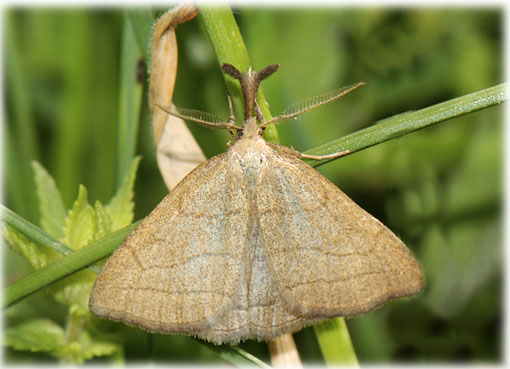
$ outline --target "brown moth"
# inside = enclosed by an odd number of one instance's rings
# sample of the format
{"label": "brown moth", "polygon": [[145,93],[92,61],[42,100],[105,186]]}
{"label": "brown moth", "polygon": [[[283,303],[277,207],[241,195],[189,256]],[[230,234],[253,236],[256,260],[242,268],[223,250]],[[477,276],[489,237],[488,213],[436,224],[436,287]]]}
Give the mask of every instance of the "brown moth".
{"label": "brown moth", "polygon": [[[116,320],[154,332],[194,335],[216,343],[236,343],[245,339],[270,340],[284,333],[293,332],[320,321],[337,316],[349,317],[370,312],[390,299],[417,294],[423,287],[423,276],[419,265],[407,247],[386,227],[356,204],[332,183],[299,158],[307,157],[291,149],[267,143],[261,135],[268,124],[295,117],[306,111],[337,99],[362,84],[352,85],[294,106],[281,116],[265,121],[255,101],[255,96],[260,82],[276,71],[279,65],[271,65],[259,72],[240,73],[233,65],[222,64],[223,71],[240,81],[244,97],[246,119],[243,127],[235,126],[230,98],[231,117],[227,123],[205,113],[175,108],[163,109],[173,115],[205,125],[228,129],[237,140],[227,151],[201,164],[183,179],[124,241],[103,266],[92,290],[89,305],[92,312],[100,317]],[[341,156],[344,152],[325,157]]]}

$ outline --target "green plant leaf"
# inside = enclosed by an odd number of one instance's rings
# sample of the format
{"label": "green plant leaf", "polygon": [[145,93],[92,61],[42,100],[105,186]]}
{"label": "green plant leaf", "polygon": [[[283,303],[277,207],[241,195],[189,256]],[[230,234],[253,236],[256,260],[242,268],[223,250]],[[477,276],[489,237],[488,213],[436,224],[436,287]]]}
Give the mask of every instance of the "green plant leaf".
{"label": "green plant leaf", "polygon": [[67,362],[74,364],[81,364],[85,361],[99,356],[106,356],[114,354],[116,351],[121,350],[121,346],[118,344],[110,341],[102,340],[90,336],[87,331],[83,331],[78,340],[69,343],[60,348],[58,352],[56,353],[58,357],[62,358]]}
{"label": "green plant leaf", "polygon": [[4,339],[4,344],[17,350],[33,351],[34,352],[41,351],[51,353],[55,353],[65,344],[65,332],[59,325],[48,319],[35,319],[20,324],[16,326],[6,329]]}
{"label": "green plant leaf", "polygon": [[[9,209],[0,204],[0,220],[1,220],[23,235],[35,241],[39,244],[44,246],[43,248],[39,248],[40,251],[45,253],[47,256],[51,256],[50,259],[53,259],[54,254],[50,251],[45,249],[47,248],[57,252],[62,255],[68,255],[74,252],[74,250],[55,239],[43,231],[38,227],[24,219]],[[96,273],[99,273],[99,267],[96,265],[92,265],[87,268]]]}
{"label": "green plant leaf", "polygon": [[131,225],[113,233],[104,238],[84,247],[83,248],[55,261],[23,278],[11,284],[4,289],[4,306],[8,306],[64,277],[82,269],[89,265],[98,261],[111,254],[115,249],[127,236],[132,231],[139,225],[141,221],[137,221]]}
{"label": "green plant leaf", "polygon": [[80,314],[88,311],[88,302],[91,290],[96,277],[95,274],[87,270],[83,270],[73,274],[57,282],[48,288],[49,290],[57,301],[70,307],[70,309],[79,310]]}
{"label": "green plant leaf", "polygon": [[133,188],[134,181],[136,176],[136,172],[141,158],[136,156],[132,161],[129,169],[118,191],[106,206],[106,210],[110,216],[111,222],[111,233],[129,225],[133,220],[134,215]]}
{"label": "green plant leaf", "polygon": [[122,349],[120,345],[110,341],[105,340],[101,340],[95,337],[90,336],[87,331],[84,331],[80,338],[80,344],[81,348],[80,353],[83,360],[93,359],[93,357],[113,355],[117,351]]}
{"label": "green plant leaf", "polygon": [[[97,220],[96,213],[87,200],[87,191],[85,187],[80,185],[78,197],[68,215],[65,221],[64,234],[63,241],[69,245],[75,250],[83,247],[95,239],[97,227]],[[73,308],[79,308],[84,311],[88,311],[88,300],[91,288],[95,279],[95,275],[89,271],[81,271],[62,280],[51,286],[50,290],[56,300]],[[103,219],[101,224],[104,225]]]}
{"label": "green plant leaf", "polygon": [[33,268],[36,269],[46,266],[47,262],[48,262],[47,257],[44,253],[40,251],[38,247],[33,243],[29,241],[19,232],[13,228],[5,224],[3,228],[3,235],[7,242],[9,246],[12,250],[25,257]]}
{"label": "green plant leaf", "polygon": [[56,238],[60,238],[63,236],[63,232],[66,216],[66,210],[60,193],[56,186],[54,179],[50,176],[43,166],[36,161],[32,161],[32,166],[34,174],[34,179],[39,202],[40,220],[41,228],[50,235]]}
{"label": "green plant leaf", "polygon": [[19,350],[35,352],[45,352],[55,357],[63,359],[67,362],[75,364],[80,364],[89,359],[94,357],[111,355],[123,348],[120,345],[114,342],[99,339],[95,337],[91,337],[87,331],[82,331],[77,341],[67,342],[66,333],[63,328],[54,322],[48,319],[36,319],[8,328],[5,332],[4,341],[5,345],[14,349]]}
{"label": "green plant leaf", "polygon": [[111,233],[111,219],[109,214],[105,207],[100,201],[96,201],[95,206],[96,219],[97,223],[97,228],[95,236],[95,240],[98,240],[102,238]]}
{"label": "green plant leaf", "polygon": [[80,185],[79,190],[78,197],[73,206],[69,212],[65,221],[64,234],[62,241],[72,248],[76,250],[86,245],[93,240],[96,230],[96,219],[94,210],[91,205],[87,203],[87,189],[82,185]]}

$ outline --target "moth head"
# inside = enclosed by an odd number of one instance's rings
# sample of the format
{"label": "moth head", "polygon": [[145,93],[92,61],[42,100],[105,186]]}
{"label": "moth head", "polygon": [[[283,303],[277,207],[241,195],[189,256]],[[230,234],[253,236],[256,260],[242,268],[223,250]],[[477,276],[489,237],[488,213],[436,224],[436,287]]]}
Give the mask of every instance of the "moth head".
{"label": "moth head", "polygon": [[[257,110],[256,99],[257,92],[261,81],[267,78],[279,69],[279,64],[272,64],[257,72],[250,67],[247,72],[241,73],[237,68],[230,64],[223,63],[221,67],[223,72],[238,80],[240,83],[244,101],[245,129],[248,124],[248,121],[255,116],[260,120],[262,114]],[[250,127],[249,131],[252,131]],[[248,132],[244,132],[245,135]],[[256,124],[256,119],[254,123]]]}

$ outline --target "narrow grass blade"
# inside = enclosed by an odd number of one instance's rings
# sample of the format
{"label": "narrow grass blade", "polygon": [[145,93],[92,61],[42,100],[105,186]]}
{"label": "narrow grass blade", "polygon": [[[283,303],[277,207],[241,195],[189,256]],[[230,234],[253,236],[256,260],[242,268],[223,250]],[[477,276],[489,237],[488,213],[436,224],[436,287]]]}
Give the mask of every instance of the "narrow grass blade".
{"label": "narrow grass blade", "polygon": [[150,43],[152,28],[154,21],[155,21],[153,11],[149,8],[139,8],[135,10],[126,10],[125,13],[131,25],[133,33],[137,43],[139,49],[142,54],[144,60],[149,60],[150,56]]}
{"label": "narrow grass blade", "polygon": [[256,366],[264,368],[269,368],[271,367],[253,355],[238,347],[229,345],[215,345],[209,342],[197,339],[201,343],[217,353],[220,357],[234,365],[241,367],[252,366]]}
{"label": "narrow grass blade", "polygon": [[[7,208],[0,204],[0,220],[4,221],[4,222],[20,232],[34,241],[51,249],[65,256],[73,253],[75,251],[66,245],[57,240],[45,232],[41,229]],[[92,265],[87,268],[97,274],[100,270],[99,266]]]}
{"label": "narrow grass blade", "polygon": [[143,84],[145,80],[144,73],[144,64],[142,56],[142,52],[138,46],[132,24],[125,12],[123,19],[123,29],[121,51],[119,111],[118,150],[117,187],[119,187],[127,172],[135,155],[142,98],[143,98]]}
{"label": "narrow grass blade", "polygon": [[[416,111],[400,114],[378,122],[371,126],[315,148],[304,152],[305,154],[316,155],[324,155],[347,150],[353,153],[400,136],[422,129],[429,126],[485,108],[508,101],[510,94],[509,90],[510,84],[504,83],[447,101]],[[310,165],[317,166],[335,159],[327,159],[320,161],[307,161]]]}
{"label": "narrow grass blade", "polygon": [[30,162],[38,157],[38,147],[32,114],[32,103],[29,92],[29,85],[24,67],[23,50],[16,33],[15,19],[12,11],[7,11],[4,17],[5,23],[4,35],[5,45],[5,74],[7,93],[10,105],[10,113],[7,117],[9,122],[5,119],[6,125],[5,146],[3,150],[6,173],[5,177],[8,196],[12,205],[27,218],[33,221],[37,220],[37,204]]}
{"label": "narrow grass blade", "polygon": [[140,221],[113,233],[102,239],[94,242],[68,255],[57,260],[21,279],[11,284],[4,289],[4,307],[8,306],[64,277],[82,269],[110,255],[124,239],[140,222]]}

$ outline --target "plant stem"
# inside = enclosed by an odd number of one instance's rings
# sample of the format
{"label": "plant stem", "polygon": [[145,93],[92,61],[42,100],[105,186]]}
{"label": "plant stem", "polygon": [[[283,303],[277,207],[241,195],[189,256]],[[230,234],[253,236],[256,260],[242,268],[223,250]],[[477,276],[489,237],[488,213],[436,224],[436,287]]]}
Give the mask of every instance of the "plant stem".
{"label": "plant stem", "polygon": [[85,318],[83,312],[77,311],[70,312],[67,320],[66,329],[66,343],[69,344],[78,341],[80,337],[84,323],[85,323]]}
{"label": "plant stem", "polygon": [[112,253],[115,249],[124,239],[141,221],[139,221],[129,226],[115,232],[100,240],[94,242],[76,251],[69,255],[56,260],[53,262],[4,288],[4,308],[64,277],[80,270],[93,263],[98,261]]}
{"label": "plant stem", "polygon": [[[75,252],[73,249],[57,240],[27,220],[0,204],[0,220],[17,230],[34,241],[63,255],[68,255]],[[96,273],[98,273],[100,269],[97,265],[92,265],[87,268]]]}
{"label": "plant stem", "polygon": [[[207,4],[199,7],[199,16],[206,30],[215,51],[216,57],[220,66],[224,63],[228,63],[233,65],[242,72],[247,70],[252,65],[242,37],[231,10],[228,5],[216,6],[218,5]],[[228,76],[224,75],[228,91],[233,100],[238,122],[244,122],[244,118],[243,97],[239,85],[236,80]],[[257,96],[257,101],[265,119],[270,119],[271,115],[267,105],[261,88],[258,89]],[[279,143],[279,138],[275,125],[270,125],[265,129],[264,138],[270,142]]]}
{"label": "plant stem", "polygon": [[313,327],[315,331],[318,339],[319,345],[325,361],[328,366],[348,365],[349,366],[359,366],[358,360],[354,350],[344,318],[339,317],[318,324]]}

